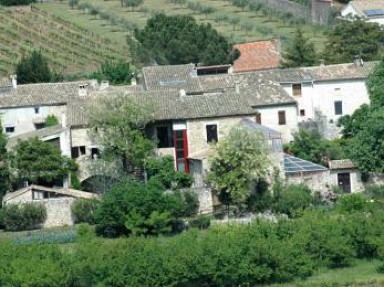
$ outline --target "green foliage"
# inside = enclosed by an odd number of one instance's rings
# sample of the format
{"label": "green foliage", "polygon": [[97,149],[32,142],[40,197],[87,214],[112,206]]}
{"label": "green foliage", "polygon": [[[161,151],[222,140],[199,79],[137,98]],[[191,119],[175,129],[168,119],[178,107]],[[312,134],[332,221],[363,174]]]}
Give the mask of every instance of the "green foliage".
{"label": "green foliage", "polygon": [[384,185],[372,185],[365,188],[364,193],[367,197],[374,200],[378,200],[380,201],[384,200]]}
{"label": "green foliage", "polygon": [[281,193],[274,194],[274,203],[273,208],[275,212],[287,214],[290,217],[297,217],[301,215],[305,209],[309,207],[312,202],[311,190],[307,186],[303,185],[296,185],[292,184],[285,187]]}
{"label": "green foliage", "polygon": [[68,3],[72,10],[73,9],[75,9],[73,8],[79,4],[79,0],[69,0],[69,2]]}
{"label": "green foliage", "polygon": [[104,147],[103,155],[105,159],[120,160],[122,163],[124,171],[129,173],[136,167],[143,168],[146,159],[155,148],[155,144],[153,140],[148,139],[145,135],[145,126],[152,120],[153,116],[152,110],[150,106],[138,103],[127,97],[123,96],[113,96],[109,97],[102,97],[91,103],[87,110],[89,121],[87,126],[91,129],[90,135],[94,142]]}
{"label": "green foliage", "polygon": [[23,57],[18,63],[16,67],[16,71],[18,83],[23,84],[34,83],[47,82],[51,82],[52,78],[52,73],[48,65],[47,59],[43,56],[41,51],[34,50],[28,57]]}
{"label": "green foliage", "polygon": [[268,173],[269,161],[267,157],[268,153],[259,133],[241,128],[233,128],[229,133],[227,138],[217,143],[215,147],[215,153],[210,159],[211,168],[208,174],[207,178],[215,190],[219,192],[224,199],[226,204],[231,203],[235,204],[239,206],[245,203],[250,195],[251,191],[250,186],[260,180],[265,178]]}
{"label": "green foliage", "polygon": [[292,154],[299,158],[328,166],[329,159],[330,160],[340,159],[344,158],[344,154],[342,146],[343,142],[339,140],[328,140],[323,138],[317,130],[308,131],[300,128],[299,132],[294,134],[294,141],[284,147],[285,152]]}
{"label": "green foliage", "polygon": [[137,7],[141,5],[144,1],[145,0],[125,0],[123,1],[126,7],[131,7],[132,10],[131,11],[133,12],[135,7]]}
{"label": "green foliage", "polygon": [[211,217],[207,215],[200,215],[195,218],[191,219],[189,222],[189,226],[193,228],[204,229],[206,229],[210,227],[211,221]]}
{"label": "green foliage", "polygon": [[357,55],[361,56],[363,60],[367,61],[378,60],[383,51],[384,36],[380,28],[379,24],[369,22],[359,19],[354,19],[354,21],[339,20],[327,34],[328,38],[324,51],[325,60],[329,63],[341,63],[352,62],[355,56]]}
{"label": "green foliage", "polygon": [[56,116],[54,115],[48,115],[45,120],[45,127],[48,127],[55,126],[59,124],[59,122]]}
{"label": "green foliage", "polygon": [[347,194],[342,196],[342,197],[338,199],[336,206],[340,211],[341,212],[349,212],[363,211],[366,209],[367,203],[367,197],[362,194]]}
{"label": "green foliage", "polygon": [[161,184],[154,181],[151,181],[145,184],[137,182],[131,179],[128,179],[116,185],[111,191],[103,195],[99,206],[95,213],[96,223],[100,225],[99,229],[99,233],[107,232],[111,231],[115,235],[132,233],[137,235],[142,234],[150,235],[155,234],[168,233],[170,229],[171,220],[183,213],[183,202],[181,197],[176,194],[170,193],[165,193]]}
{"label": "green foliage", "polygon": [[155,157],[157,158],[152,157],[147,159],[146,164],[146,169],[148,180],[155,180],[162,183],[165,189],[174,189],[187,188],[191,186],[193,182],[193,177],[185,172],[175,171],[174,162],[173,157],[169,156],[165,156],[163,157]]}
{"label": "green foliage", "polygon": [[0,5],[7,6],[14,6],[27,5],[37,2],[34,0],[0,0]]}
{"label": "green foliage", "polygon": [[2,210],[3,223],[5,227],[5,229],[11,231],[28,230],[40,227],[45,220],[47,215],[46,210],[44,206],[40,204],[30,203],[26,203],[21,205],[14,204],[10,204],[3,207]]}
{"label": "green foliage", "polygon": [[233,51],[230,45],[225,38],[218,33],[210,24],[197,24],[193,17],[184,15],[171,16],[167,16],[163,14],[157,14],[148,20],[145,28],[141,30],[135,29],[135,38],[140,42],[142,51],[141,53],[145,53],[150,57],[145,61],[149,63],[154,61],[159,64],[172,64],[201,63],[205,65],[212,65],[232,63],[239,55],[239,51]]}
{"label": "green foliage", "polygon": [[15,182],[27,181],[31,183],[44,185],[47,184],[52,184],[58,181],[62,181],[71,171],[73,172],[77,170],[77,166],[73,160],[61,155],[61,151],[54,145],[48,142],[41,141],[37,138],[33,138],[18,142],[11,155],[11,166],[14,170],[13,175],[15,179]]}
{"label": "green foliage", "polygon": [[92,77],[97,79],[99,82],[105,80],[109,81],[111,84],[116,85],[125,84],[129,84],[131,83],[132,75],[132,71],[131,71],[129,63],[119,62],[115,63],[106,61],[107,62],[102,63],[100,68],[98,72],[94,73],[93,73]]}
{"label": "green foliage", "polygon": [[304,37],[303,32],[300,28],[296,32],[291,44],[283,53],[283,59],[280,65],[285,68],[309,66],[313,66],[317,61],[317,55],[316,55],[313,43],[308,42],[308,39]]}
{"label": "green foliage", "polygon": [[0,208],[1,206],[3,197],[9,188],[10,186],[10,172],[7,161],[8,157],[7,149],[6,148],[7,142],[7,138],[5,134],[3,133],[3,129],[0,122]]}
{"label": "green foliage", "polygon": [[95,199],[78,199],[72,204],[71,209],[72,214],[75,223],[83,223],[94,224],[95,220],[94,215],[99,203],[99,200]]}

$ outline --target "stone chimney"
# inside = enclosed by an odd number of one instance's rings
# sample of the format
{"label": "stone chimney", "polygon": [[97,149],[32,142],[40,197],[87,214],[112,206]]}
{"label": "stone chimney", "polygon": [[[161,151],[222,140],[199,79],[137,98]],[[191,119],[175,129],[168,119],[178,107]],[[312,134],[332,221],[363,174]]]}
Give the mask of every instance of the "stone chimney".
{"label": "stone chimney", "polygon": [[100,85],[100,90],[103,90],[109,87],[109,82],[104,80],[103,80]]}
{"label": "stone chimney", "polygon": [[61,115],[61,126],[64,128],[66,128],[67,125],[66,114],[64,111]]}
{"label": "stone chimney", "polygon": [[12,83],[12,87],[15,89],[17,89],[17,75],[15,74],[10,76]]}
{"label": "stone chimney", "polygon": [[355,67],[362,67],[364,64],[363,60],[360,55],[356,55],[355,57],[354,55],[354,60],[353,62]]}
{"label": "stone chimney", "polygon": [[236,94],[240,94],[240,84],[237,80],[235,83],[235,90]]}
{"label": "stone chimney", "polygon": [[323,59],[318,60],[320,61],[320,66],[323,67],[325,66],[325,60]]}
{"label": "stone chimney", "polygon": [[180,89],[179,92],[179,98],[181,101],[185,101],[184,100],[186,96],[186,91],[184,89]]}
{"label": "stone chimney", "polygon": [[86,90],[87,85],[85,84],[80,84],[79,87],[78,91],[78,95],[81,97],[83,97],[87,95],[87,88]]}

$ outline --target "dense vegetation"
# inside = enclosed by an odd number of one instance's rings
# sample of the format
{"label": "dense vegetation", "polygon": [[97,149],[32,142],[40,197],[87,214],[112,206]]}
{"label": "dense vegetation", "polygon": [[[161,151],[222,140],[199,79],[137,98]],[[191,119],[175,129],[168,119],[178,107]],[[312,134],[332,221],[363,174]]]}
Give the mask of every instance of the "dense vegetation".
{"label": "dense vegetation", "polygon": [[310,276],[317,268],[338,268],[352,265],[355,258],[379,258],[383,247],[384,215],[381,204],[369,203],[355,195],[347,195],[330,211],[314,210],[304,213],[300,218],[292,220],[281,219],[275,223],[259,220],[250,225],[216,226],[203,232],[192,230],[171,238],[154,238],[134,237],[111,240],[95,238],[90,229],[83,226],[79,229],[77,243],[67,248],[51,244],[5,243],[0,244],[0,264],[8,268],[0,268],[0,285],[5,286],[25,285],[30,286],[209,286],[252,286],[276,282],[280,283]]}
{"label": "dense vegetation", "polygon": [[172,64],[201,63],[205,65],[209,65],[226,64],[231,63],[239,56],[238,52],[232,50],[231,44],[209,24],[198,24],[194,18],[190,16],[167,16],[164,14],[158,14],[148,20],[145,28],[141,30],[135,29],[135,37],[142,44],[138,48],[141,52],[145,54],[147,63],[154,62],[161,64]]}

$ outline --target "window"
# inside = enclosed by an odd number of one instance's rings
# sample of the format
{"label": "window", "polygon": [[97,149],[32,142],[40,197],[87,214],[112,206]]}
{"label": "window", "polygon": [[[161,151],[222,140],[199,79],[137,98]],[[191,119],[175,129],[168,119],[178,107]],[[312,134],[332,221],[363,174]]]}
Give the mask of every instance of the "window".
{"label": "window", "polygon": [[91,151],[91,155],[92,159],[96,159],[99,158],[100,153],[98,148],[92,148]]}
{"label": "window", "polygon": [[335,101],[334,103],[335,115],[342,115],[343,113],[342,101]]}
{"label": "window", "polygon": [[33,200],[37,200],[48,199],[49,197],[49,192],[43,191],[33,191]]}
{"label": "window", "polygon": [[304,109],[300,109],[300,116],[303,116],[301,117],[305,116],[305,110]]}
{"label": "window", "polygon": [[257,124],[261,124],[261,113],[257,113],[255,116],[255,120]]}
{"label": "window", "polygon": [[293,84],[292,86],[292,90],[293,96],[301,96],[302,94],[302,87],[301,83],[299,84]]}
{"label": "window", "polygon": [[72,147],[71,150],[71,157],[73,158],[77,158],[81,155],[85,155],[86,154],[86,150],[85,146],[80,146],[78,147]]}
{"label": "window", "polygon": [[278,124],[281,125],[285,125],[286,123],[286,116],[285,111],[279,111],[278,114]]}
{"label": "window", "polygon": [[35,127],[36,129],[40,129],[45,128],[45,123],[35,123]]}
{"label": "window", "polygon": [[206,125],[206,131],[207,139],[207,143],[216,142],[218,141],[217,126],[216,124],[211,124],[213,125]]}
{"label": "window", "polygon": [[39,114],[40,112],[40,108],[39,107],[35,107],[34,110],[35,114]]}
{"label": "window", "polygon": [[170,126],[157,126],[156,129],[156,134],[158,142],[157,145],[158,148],[165,148],[172,147],[173,145],[172,137],[171,134],[171,130]]}
{"label": "window", "polygon": [[80,155],[85,155],[86,153],[86,151],[85,146],[81,146],[79,147]]}
{"label": "window", "polygon": [[5,127],[5,132],[8,133],[13,133],[15,131],[15,127]]}

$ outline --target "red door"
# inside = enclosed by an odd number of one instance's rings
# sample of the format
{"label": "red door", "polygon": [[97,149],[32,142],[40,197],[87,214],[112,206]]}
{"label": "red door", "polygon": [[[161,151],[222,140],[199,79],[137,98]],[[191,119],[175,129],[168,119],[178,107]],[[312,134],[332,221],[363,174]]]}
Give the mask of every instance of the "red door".
{"label": "red door", "polygon": [[188,149],[187,134],[187,130],[175,130],[174,133],[176,159],[176,163],[177,171],[183,171],[187,173],[189,172],[188,157]]}

